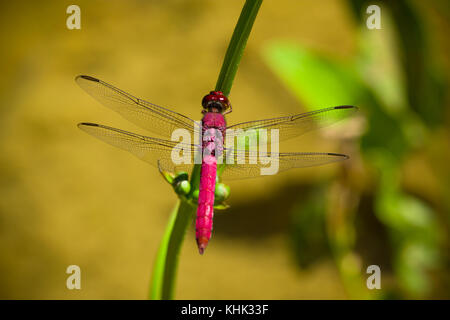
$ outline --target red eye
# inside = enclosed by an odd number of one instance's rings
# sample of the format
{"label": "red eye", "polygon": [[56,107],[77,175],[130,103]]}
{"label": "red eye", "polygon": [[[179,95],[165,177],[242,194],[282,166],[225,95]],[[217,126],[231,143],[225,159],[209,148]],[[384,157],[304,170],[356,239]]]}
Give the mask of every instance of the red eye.
{"label": "red eye", "polygon": [[207,109],[208,104],[211,102],[217,102],[221,104],[223,109],[223,111],[229,108],[229,101],[227,97],[220,91],[212,91],[202,99],[202,106]]}

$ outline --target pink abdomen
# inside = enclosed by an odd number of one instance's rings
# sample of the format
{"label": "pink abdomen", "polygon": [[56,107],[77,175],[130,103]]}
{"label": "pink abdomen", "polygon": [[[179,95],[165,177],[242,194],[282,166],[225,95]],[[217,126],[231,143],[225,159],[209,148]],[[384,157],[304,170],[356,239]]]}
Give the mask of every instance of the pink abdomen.
{"label": "pink abdomen", "polygon": [[225,132],[226,124],[225,120],[222,114],[219,113],[207,112],[203,118],[202,131],[203,135],[202,142],[203,152],[199,190],[199,194],[196,223],[196,239],[200,254],[202,255],[211,237],[213,221],[216,177],[217,165],[217,161],[216,156],[223,152],[223,141]]}
{"label": "pink abdomen", "polygon": [[204,254],[203,253],[211,237],[213,221],[213,215],[214,197],[216,177],[217,162],[215,157],[211,155],[208,155],[203,158],[201,170],[201,176],[199,190],[199,194],[196,223],[196,239],[200,254]]}

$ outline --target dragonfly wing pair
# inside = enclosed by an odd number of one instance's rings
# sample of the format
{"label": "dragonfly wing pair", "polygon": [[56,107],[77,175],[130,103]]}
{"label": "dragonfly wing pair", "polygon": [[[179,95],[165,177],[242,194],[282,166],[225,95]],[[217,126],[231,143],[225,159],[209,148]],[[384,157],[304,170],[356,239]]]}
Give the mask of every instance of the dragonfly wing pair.
{"label": "dragonfly wing pair", "polygon": [[[193,120],[183,115],[135,97],[101,80],[88,76],[78,76],[75,81],[93,97],[104,105],[117,112],[126,119],[147,130],[170,140],[173,130],[181,128],[188,130],[192,134],[198,127]],[[154,166],[158,166],[158,160],[161,168],[168,171],[190,171],[192,164],[176,164],[172,161],[173,153],[190,152],[191,163],[193,162],[195,154],[200,149],[194,144],[184,144],[179,142],[145,136],[106,126],[92,123],[80,123],[79,127],[91,135],[112,145],[130,152],[139,158]],[[327,126],[346,117],[355,112],[358,108],[351,106],[339,106],[291,116],[245,122],[230,126],[226,129],[243,130],[279,129],[279,141],[285,140],[299,136],[311,130]],[[347,159],[346,155],[331,153],[269,153],[278,168],[278,172],[290,169],[320,165]],[[262,167],[268,166],[257,161],[258,156],[244,151],[224,149],[224,164],[228,156],[234,158],[243,154],[244,164],[232,164],[220,165],[218,170],[223,172],[223,179],[240,179],[260,176]],[[272,150],[269,143],[268,150]]]}

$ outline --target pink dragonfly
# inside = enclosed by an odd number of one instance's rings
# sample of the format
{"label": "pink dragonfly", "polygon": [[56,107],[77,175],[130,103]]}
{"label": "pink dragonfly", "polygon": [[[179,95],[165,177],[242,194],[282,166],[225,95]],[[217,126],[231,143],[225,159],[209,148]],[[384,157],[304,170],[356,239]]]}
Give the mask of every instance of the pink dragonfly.
{"label": "pink dragonfly", "polygon": [[[166,139],[149,137],[94,123],[80,123],[78,127],[91,135],[112,145],[130,152],[139,158],[167,172],[190,171],[195,162],[176,164],[173,160],[173,151],[192,150],[191,157],[201,152],[201,171],[198,195],[196,225],[196,239],[200,254],[203,253],[211,237],[217,175],[224,179],[240,179],[260,176],[264,164],[257,161],[258,154],[240,149],[224,147],[226,134],[231,129],[253,130],[257,131],[278,129],[278,141],[291,139],[316,128],[324,127],[348,116],[358,109],[353,106],[338,106],[301,114],[261,120],[255,120],[227,126],[224,115],[232,111],[231,105],[227,97],[220,91],[212,91],[202,99],[203,117],[200,128],[191,118],[135,97],[101,80],[88,76],[81,75],[76,78],[76,82],[88,93],[104,105],[110,108],[137,125],[161,136]],[[275,160],[279,172],[294,168],[316,166],[348,159],[346,155],[334,153],[306,153],[302,152],[288,153],[268,152]],[[170,140],[175,129],[183,129],[192,134],[201,131],[203,138],[197,143],[183,143]],[[239,156],[244,159],[243,163],[229,163],[224,160],[219,164],[217,160],[220,155],[225,159],[234,159]],[[271,148],[277,141],[270,141],[266,141]]]}

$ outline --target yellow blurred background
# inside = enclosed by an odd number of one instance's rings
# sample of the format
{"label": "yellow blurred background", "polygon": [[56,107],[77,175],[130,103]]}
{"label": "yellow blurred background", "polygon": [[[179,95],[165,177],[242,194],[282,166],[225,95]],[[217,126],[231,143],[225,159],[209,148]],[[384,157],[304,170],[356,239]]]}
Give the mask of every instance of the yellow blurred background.
{"label": "yellow blurred background", "polygon": [[[80,1],[27,1],[3,2],[0,6],[0,34],[2,40],[0,90],[0,148],[0,299],[147,299],[151,271],[159,243],[177,198],[170,186],[164,182],[156,169],[126,153],[90,137],[75,127],[80,121],[95,122],[143,134],[148,134],[99,104],[75,84],[75,75],[85,74],[100,78],[134,95],[199,120],[202,96],[214,87],[229,40],[244,1],[173,0],[167,1]],[[331,255],[305,270],[296,265],[289,242],[289,213],[297,201],[301,202],[304,185],[318,184],[335,176],[342,164],[285,172],[273,177],[231,182],[230,210],[216,213],[213,237],[205,254],[201,256],[197,252],[193,225],[188,231],[181,253],[175,297],[181,299],[344,299],[350,298]],[[350,58],[355,52],[357,25],[346,0],[293,0],[271,1],[265,0],[256,20],[230,96],[234,109],[227,119],[229,124],[250,120],[303,112],[304,108],[274,75],[263,61],[260,49],[273,39],[288,39],[327,53],[340,59]],[[317,133],[307,135],[288,150],[305,151],[343,152],[338,137],[331,140]],[[66,285],[66,268],[73,264],[80,266],[82,274],[81,290],[67,290]],[[66,8],[75,3],[81,8],[81,30],[68,30]],[[357,260],[364,279],[367,262]],[[430,173],[431,186],[435,177]]]}

